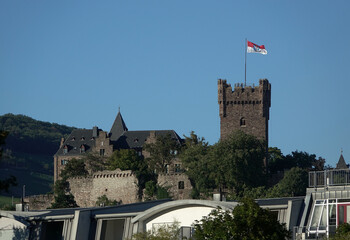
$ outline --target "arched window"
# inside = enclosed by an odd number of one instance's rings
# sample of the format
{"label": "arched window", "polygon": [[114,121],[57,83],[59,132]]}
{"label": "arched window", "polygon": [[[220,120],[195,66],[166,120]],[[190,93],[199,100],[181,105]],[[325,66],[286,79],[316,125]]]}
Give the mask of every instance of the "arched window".
{"label": "arched window", "polygon": [[245,118],[243,117],[241,118],[240,119],[240,126],[242,127],[246,126]]}

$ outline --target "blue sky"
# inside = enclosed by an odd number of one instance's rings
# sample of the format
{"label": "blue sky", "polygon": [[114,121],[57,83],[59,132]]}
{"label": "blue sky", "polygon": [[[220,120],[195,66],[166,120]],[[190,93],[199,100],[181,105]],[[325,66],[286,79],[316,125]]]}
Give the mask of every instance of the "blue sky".
{"label": "blue sky", "polygon": [[24,114],[39,120],[59,123],[82,128],[91,128],[96,125],[109,132],[119,107],[129,130],[174,129],[180,136],[189,134],[192,130],[213,144],[219,140],[219,112],[217,100],[217,79],[222,78],[232,84],[244,81],[244,38],[267,48],[268,55],[249,54],[247,61],[247,83],[257,85],[260,78],[268,78],[272,86],[272,103],[270,113],[269,145],[279,147],[285,155],[295,150],[305,151],[326,158],[327,163],[334,166],[339,159],[341,147],[346,161],[350,163],[350,94],[350,46],[350,22],[350,1],[243,1],[223,0],[217,1],[189,0],[166,1],[162,0],[130,1],[18,1],[4,0],[0,2],[0,85],[2,90],[0,96],[0,115],[7,113]]}

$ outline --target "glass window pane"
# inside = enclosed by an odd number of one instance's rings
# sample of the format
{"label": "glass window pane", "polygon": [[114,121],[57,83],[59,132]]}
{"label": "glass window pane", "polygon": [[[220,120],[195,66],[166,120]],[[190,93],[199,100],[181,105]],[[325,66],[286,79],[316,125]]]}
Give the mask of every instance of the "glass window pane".
{"label": "glass window pane", "polygon": [[316,205],[314,208],[313,216],[312,217],[310,230],[316,230],[318,226],[319,221],[320,219],[321,211],[323,207],[322,205]]}
{"label": "glass window pane", "polygon": [[340,225],[344,223],[344,206],[340,206],[342,205],[338,206],[338,225]]}

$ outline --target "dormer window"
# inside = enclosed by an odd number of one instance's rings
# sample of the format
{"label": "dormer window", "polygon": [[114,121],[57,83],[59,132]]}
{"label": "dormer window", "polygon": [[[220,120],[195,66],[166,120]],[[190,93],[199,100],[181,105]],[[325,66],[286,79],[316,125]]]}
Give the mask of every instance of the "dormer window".
{"label": "dormer window", "polygon": [[84,141],[85,139],[85,137],[81,137],[81,139],[79,140]]}
{"label": "dormer window", "polygon": [[71,141],[75,141],[75,137],[72,137]]}
{"label": "dormer window", "polygon": [[93,141],[96,139],[93,137],[92,136],[90,140]]}
{"label": "dormer window", "polygon": [[63,154],[67,154],[68,152],[68,146],[66,144],[63,148]]}
{"label": "dormer window", "polygon": [[86,149],[84,144],[80,146],[80,153],[85,153]]}
{"label": "dormer window", "polygon": [[134,142],[137,143],[139,141],[136,137],[136,139],[134,139]]}

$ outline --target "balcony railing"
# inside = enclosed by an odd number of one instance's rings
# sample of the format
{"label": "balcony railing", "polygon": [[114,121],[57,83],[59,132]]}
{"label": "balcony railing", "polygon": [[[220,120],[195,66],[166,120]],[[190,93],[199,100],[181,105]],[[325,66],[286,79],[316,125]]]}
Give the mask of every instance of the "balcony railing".
{"label": "balcony railing", "polygon": [[313,172],[309,172],[309,187],[318,187],[337,186],[350,185],[350,169],[344,169],[342,170],[336,169],[332,170],[318,171]]}

